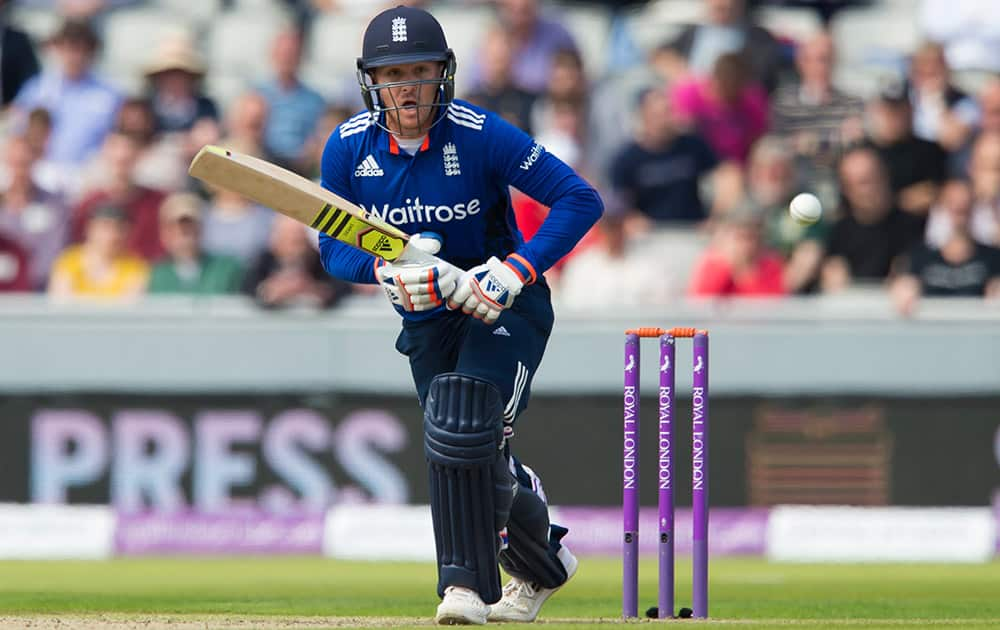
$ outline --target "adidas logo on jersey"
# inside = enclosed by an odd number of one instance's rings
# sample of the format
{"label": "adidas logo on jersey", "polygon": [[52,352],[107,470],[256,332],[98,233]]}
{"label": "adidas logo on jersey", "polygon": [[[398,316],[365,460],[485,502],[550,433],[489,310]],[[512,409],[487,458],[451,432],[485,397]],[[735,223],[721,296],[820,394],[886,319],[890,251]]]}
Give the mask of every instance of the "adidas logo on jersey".
{"label": "adidas logo on jersey", "polygon": [[374,159],[373,155],[369,154],[362,162],[357,165],[354,174],[355,177],[363,177],[380,176],[384,175],[384,172]]}
{"label": "adidas logo on jersey", "polygon": [[504,326],[500,326],[492,332],[493,335],[504,336],[510,337],[510,334]]}

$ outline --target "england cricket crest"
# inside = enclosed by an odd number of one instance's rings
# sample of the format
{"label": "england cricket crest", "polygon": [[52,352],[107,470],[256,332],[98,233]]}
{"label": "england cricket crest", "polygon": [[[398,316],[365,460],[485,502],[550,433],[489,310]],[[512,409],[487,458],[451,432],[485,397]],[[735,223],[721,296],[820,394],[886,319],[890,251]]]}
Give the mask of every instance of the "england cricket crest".
{"label": "england cricket crest", "polygon": [[406,18],[400,16],[392,20],[392,42],[407,42],[407,33]]}

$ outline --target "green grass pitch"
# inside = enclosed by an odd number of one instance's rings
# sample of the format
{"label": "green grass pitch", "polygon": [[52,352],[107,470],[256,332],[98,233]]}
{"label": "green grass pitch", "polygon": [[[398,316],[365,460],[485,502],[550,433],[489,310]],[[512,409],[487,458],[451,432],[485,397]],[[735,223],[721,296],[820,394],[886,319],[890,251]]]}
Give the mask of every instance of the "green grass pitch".
{"label": "green grass pitch", "polygon": [[[434,566],[425,564],[343,562],[318,558],[140,558],[103,561],[0,561],[0,628],[177,628],[282,628],[429,626],[436,602]],[[921,628],[943,626],[966,629],[1000,627],[1000,562],[978,565],[829,565],[771,564],[756,558],[728,558],[711,560],[710,621],[669,621],[670,626],[765,628],[777,627],[812,628],[843,627],[888,628]],[[583,558],[577,576],[545,606],[539,621],[547,628],[577,628],[621,621],[621,563],[617,558]],[[643,610],[655,602],[656,592],[654,559],[643,562],[640,606]],[[677,606],[690,605],[690,564],[682,560],[678,566]]]}

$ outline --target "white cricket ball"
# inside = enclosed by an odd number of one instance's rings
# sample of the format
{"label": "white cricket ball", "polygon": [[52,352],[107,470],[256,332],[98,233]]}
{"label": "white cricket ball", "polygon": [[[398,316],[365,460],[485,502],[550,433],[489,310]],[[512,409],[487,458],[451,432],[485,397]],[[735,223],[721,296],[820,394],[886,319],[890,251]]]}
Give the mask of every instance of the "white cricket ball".
{"label": "white cricket ball", "polygon": [[822,214],[822,207],[821,203],[817,197],[810,193],[800,193],[794,197],[790,203],[789,210],[792,217],[801,225],[811,225],[817,222],[820,218]]}

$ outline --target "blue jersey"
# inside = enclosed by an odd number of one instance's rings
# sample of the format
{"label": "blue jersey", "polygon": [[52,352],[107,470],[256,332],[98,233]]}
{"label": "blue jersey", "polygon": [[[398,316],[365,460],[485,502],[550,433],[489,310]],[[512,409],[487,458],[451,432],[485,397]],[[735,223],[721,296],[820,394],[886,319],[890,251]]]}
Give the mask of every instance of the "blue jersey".
{"label": "blue jersey", "polygon": [[[322,159],[322,186],[408,233],[432,231],[444,237],[439,257],[465,270],[495,256],[502,259],[512,254],[534,279],[568,253],[601,215],[604,206],[595,190],[565,164],[526,134],[494,114],[457,99],[450,104],[444,119],[432,127],[419,150],[412,156],[401,150],[393,136],[373,123],[367,110],[338,125],[327,142]],[[320,244],[322,264],[331,275],[354,282],[375,284],[375,257],[322,234]],[[511,185],[552,209],[534,237],[526,243],[516,225],[509,189]],[[419,320],[427,315],[417,313],[404,315]]]}

